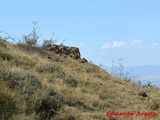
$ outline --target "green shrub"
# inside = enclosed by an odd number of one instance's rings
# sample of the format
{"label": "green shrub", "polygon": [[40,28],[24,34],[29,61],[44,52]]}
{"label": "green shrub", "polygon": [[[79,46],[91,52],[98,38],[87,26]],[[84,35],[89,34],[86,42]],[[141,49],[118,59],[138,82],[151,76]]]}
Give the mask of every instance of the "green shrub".
{"label": "green shrub", "polygon": [[38,95],[34,100],[34,110],[39,117],[39,119],[45,120],[44,119],[48,120],[49,119],[54,118],[55,115],[56,117],[56,114],[60,107],[61,107],[62,103],[58,97],[58,93],[50,89],[46,89],[45,87],[41,89],[40,88]]}
{"label": "green shrub", "polygon": [[49,95],[58,101],[59,101],[60,104],[65,104],[69,106],[74,106],[83,107],[81,108],[86,109],[90,111],[94,111],[94,108],[91,107],[86,105],[85,104],[82,100],[76,100],[69,97],[66,97],[65,94],[59,93],[52,90],[49,90]]}
{"label": "green shrub", "polygon": [[68,115],[67,120],[75,120],[75,117],[72,115]]}
{"label": "green shrub", "polygon": [[78,81],[77,81],[71,76],[66,76],[65,78],[64,76],[63,82],[67,84],[68,86],[72,87],[76,87],[78,83]]}
{"label": "green shrub", "polygon": [[5,94],[1,93],[0,94],[0,119],[3,120],[9,120],[17,111],[16,105],[15,104],[11,98],[9,97],[11,96],[6,96]]}
{"label": "green shrub", "polygon": [[52,76],[59,78],[64,78],[65,76],[65,74],[57,64],[47,64],[43,65],[37,65],[35,68],[38,73],[41,73],[52,74]]}
{"label": "green shrub", "polygon": [[34,60],[27,58],[29,57],[22,56],[24,57],[18,56],[14,56],[12,63],[13,65],[20,66],[24,66],[22,67],[27,68],[33,67],[37,64],[36,63]]}
{"label": "green shrub", "polygon": [[7,52],[3,51],[4,52],[0,51],[0,58],[3,60],[8,60],[9,61],[13,58],[11,54]]}
{"label": "green shrub", "polygon": [[60,71],[60,70],[59,66],[58,66],[54,64],[46,64],[44,65],[40,65],[36,66],[36,71],[40,73],[54,73],[56,71]]}
{"label": "green shrub", "polygon": [[38,22],[39,21],[34,21],[33,23],[32,21],[33,27],[33,28],[30,34],[26,35],[24,35],[23,34],[22,39],[26,45],[32,47],[32,46],[36,46],[36,44],[39,38],[38,32],[37,31],[38,27],[36,26]]}
{"label": "green shrub", "polygon": [[9,73],[9,68],[2,63],[1,65],[0,63],[0,80],[5,80],[7,73],[8,71]]}
{"label": "green shrub", "polygon": [[144,91],[139,91],[138,95],[144,97],[148,97],[147,93]]}
{"label": "green shrub", "polygon": [[2,40],[0,38],[0,47],[2,47],[7,48],[7,47],[6,43]]}
{"label": "green shrub", "polygon": [[100,93],[99,96],[100,99],[105,100],[103,99],[107,99],[111,96],[105,93]]}
{"label": "green shrub", "polygon": [[86,72],[89,73],[98,73],[99,71],[99,70],[98,66],[92,64],[92,66],[88,66],[90,67],[86,68]]}
{"label": "green shrub", "polygon": [[160,107],[160,105],[158,103],[154,102],[153,102],[150,107],[151,110],[158,110]]}
{"label": "green shrub", "polygon": [[36,90],[37,90],[37,89],[42,87],[41,83],[38,77],[33,74],[26,72],[12,72],[8,71],[5,67],[4,69],[0,69],[0,74],[1,72],[0,79],[10,82],[9,83],[10,87],[12,88],[19,89],[22,93],[31,94]]}
{"label": "green shrub", "polygon": [[98,106],[98,102],[96,101],[95,100],[92,104],[93,107],[97,107]]}
{"label": "green shrub", "polygon": [[131,73],[130,72],[126,72],[125,69],[125,67],[123,63],[124,58],[119,58],[116,66],[115,62],[113,58],[112,62],[111,75],[115,77],[119,78],[128,82],[130,82],[135,83],[140,85],[141,83],[141,82],[138,77],[138,76],[131,75]]}
{"label": "green shrub", "polygon": [[0,59],[10,61],[10,65],[21,66],[25,67],[23,68],[33,67],[37,64],[36,63],[34,60],[27,58],[29,57],[22,56],[24,57],[17,55],[18,56],[13,56],[11,53],[3,51],[4,52],[0,51]]}
{"label": "green shrub", "polygon": [[49,45],[53,44],[58,40],[54,40],[53,37],[54,33],[53,33],[51,38],[48,40],[44,40],[43,43],[42,47],[45,47]]}

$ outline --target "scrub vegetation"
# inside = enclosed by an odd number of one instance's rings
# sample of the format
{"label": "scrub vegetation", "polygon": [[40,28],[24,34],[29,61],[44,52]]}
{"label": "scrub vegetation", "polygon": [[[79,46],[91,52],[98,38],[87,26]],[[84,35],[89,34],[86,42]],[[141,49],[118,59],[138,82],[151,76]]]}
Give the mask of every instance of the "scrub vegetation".
{"label": "scrub vegetation", "polygon": [[[78,60],[68,57],[61,55],[56,55],[56,53],[50,53],[43,49],[43,45],[37,45],[38,40],[39,38],[36,32],[37,28],[34,26],[31,34],[22,36],[22,42],[12,43],[8,42],[2,36],[0,39],[0,119],[5,120],[122,120],[120,119],[129,120],[145,120],[156,120],[160,118],[160,96],[159,98],[160,92],[159,88],[152,86],[142,86],[138,84],[131,82],[130,80],[122,79],[123,73],[120,73],[119,77],[114,77],[104,70],[97,66],[92,63],[88,62],[83,63]],[[158,115],[144,118],[144,116],[122,117],[107,117],[105,114],[107,110],[118,112],[126,112],[130,111],[135,113],[135,114],[139,111],[146,112],[155,111]],[[46,45],[47,44],[54,43],[52,39],[44,41]],[[49,59],[49,55],[57,58],[55,59]]]}

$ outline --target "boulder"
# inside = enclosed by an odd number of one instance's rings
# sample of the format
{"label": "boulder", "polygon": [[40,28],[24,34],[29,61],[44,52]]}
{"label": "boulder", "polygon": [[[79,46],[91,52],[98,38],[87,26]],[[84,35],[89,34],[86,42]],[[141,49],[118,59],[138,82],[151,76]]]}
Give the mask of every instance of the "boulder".
{"label": "boulder", "polygon": [[81,61],[81,63],[84,63],[89,62],[84,58],[82,58]]}

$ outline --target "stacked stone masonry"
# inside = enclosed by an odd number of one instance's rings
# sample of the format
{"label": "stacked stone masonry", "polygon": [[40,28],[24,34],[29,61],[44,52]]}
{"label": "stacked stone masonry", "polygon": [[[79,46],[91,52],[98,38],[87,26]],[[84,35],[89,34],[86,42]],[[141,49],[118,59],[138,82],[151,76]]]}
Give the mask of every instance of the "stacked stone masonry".
{"label": "stacked stone masonry", "polygon": [[71,56],[69,57],[79,60],[81,60],[81,56],[80,53],[79,48],[75,47],[69,47],[62,44],[58,45],[54,44],[47,44],[49,45],[45,46],[45,49],[50,52],[56,52],[54,53],[67,56]]}

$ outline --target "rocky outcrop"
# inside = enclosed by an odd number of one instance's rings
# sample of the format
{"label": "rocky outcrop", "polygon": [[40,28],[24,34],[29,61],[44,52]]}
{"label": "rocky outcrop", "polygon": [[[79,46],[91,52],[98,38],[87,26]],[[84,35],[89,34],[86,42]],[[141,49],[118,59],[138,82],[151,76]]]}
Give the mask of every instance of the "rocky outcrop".
{"label": "rocky outcrop", "polygon": [[71,56],[69,57],[79,60],[81,60],[81,57],[79,49],[80,48],[74,47],[71,46],[71,47],[63,45],[63,44],[58,45],[54,44],[49,44],[43,47],[45,48],[45,49],[50,52],[56,52],[54,53],[67,56]]}
{"label": "rocky outcrop", "polygon": [[83,58],[79,61],[82,63],[84,63],[88,62],[87,59]]}

